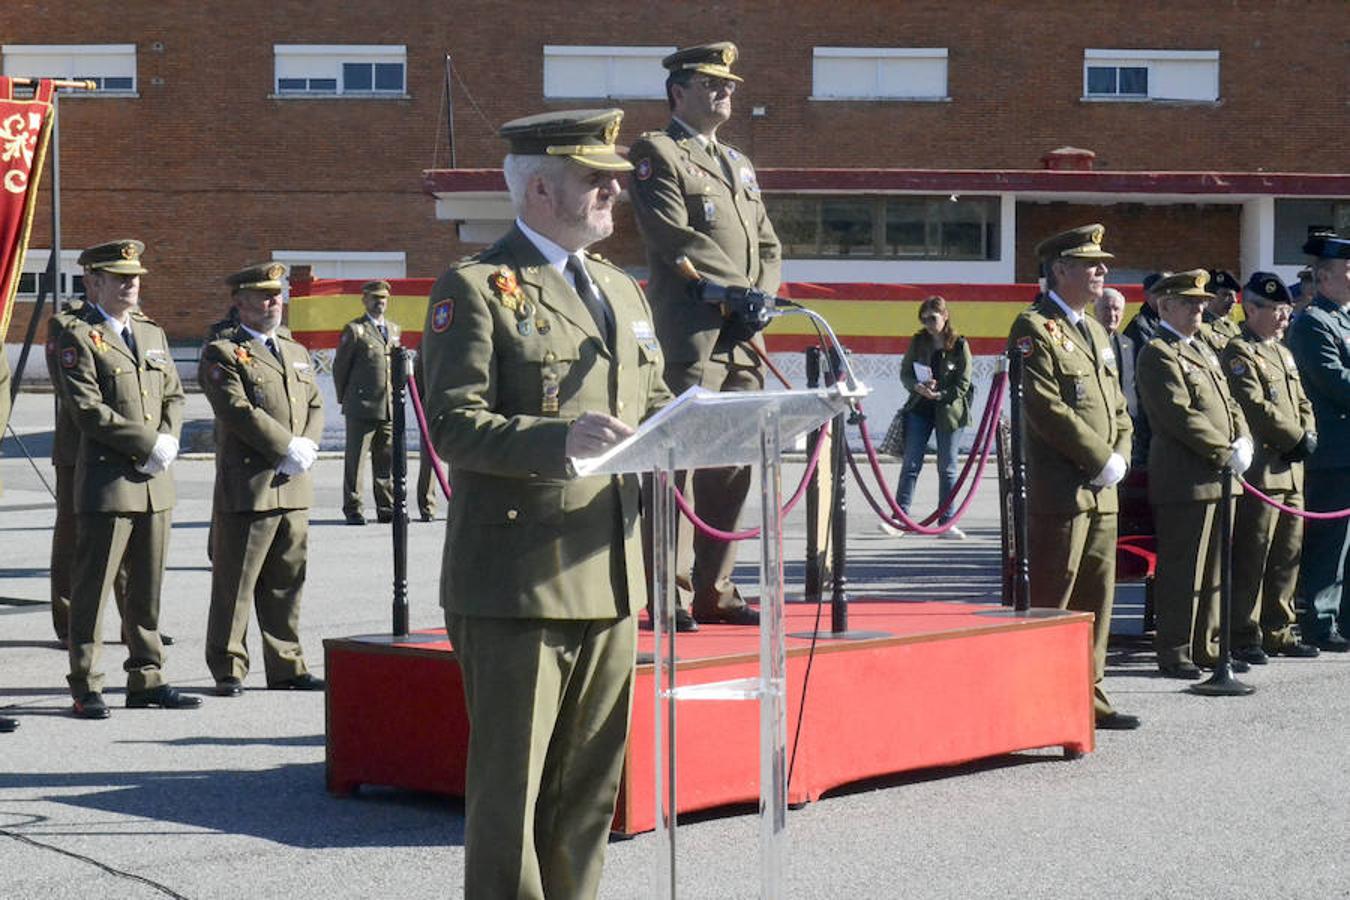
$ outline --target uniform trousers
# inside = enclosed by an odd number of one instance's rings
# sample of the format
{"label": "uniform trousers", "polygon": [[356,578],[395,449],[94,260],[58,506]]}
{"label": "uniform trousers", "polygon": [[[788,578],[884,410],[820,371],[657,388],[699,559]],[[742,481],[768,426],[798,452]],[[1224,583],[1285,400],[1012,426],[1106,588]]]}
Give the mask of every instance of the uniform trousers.
{"label": "uniform trousers", "polygon": [[[679,605],[691,609],[695,617],[711,617],[746,606],[733,582],[737,551],[736,542],[722,541],[695,531],[689,520],[680,514],[677,518],[676,579],[678,593],[685,594],[684,585],[689,584],[693,598]],[[696,470],[691,480],[684,471],[676,474],[676,489],[691,501],[697,516],[715,529],[734,531],[752,483],[752,468],[744,466]],[[666,363],[663,380],[676,396],[695,385],[717,392],[758,391],[764,388],[764,371],[757,358],[747,359],[746,351],[738,348],[730,354],[692,363]]]}
{"label": "uniform trousers", "polygon": [[72,696],[78,700],[90,691],[102,692],[105,678],[98,665],[102,642],[102,618],[106,599],[121,567],[126,566],[127,583],[122,631],[129,655],[124,666],[129,691],[147,691],[163,684],[164,651],[158,629],[161,584],[171,522],[170,510],[155,512],[127,513],[82,513],[77,516],[76,552],[71,597],[69,644],[70,673],[67,677]]}
{"label": "uniform trousers", "polygon": [[[74,498],[75,466],[54,466],[56,488],[56,508],[49,565],[50,599],[54,632],[59,642],[68,643],[69,633],[71,587],[73,580],[77,526]],[[125,600],[127,588],[127,572],[124,564],[118,571],[114,580],[113,593],[120,618],[124,619]]]}
{"label": "uniform trousers", "polygon": [[[1296,643],[1294,597],[1299,570],[1299,557],[1304,528],[1302,519],[1279,511],[1248,493],[1237,498],[1234,525],[1232,575],[1232,648],[1262,647],[1269,652],[1277,652]],[[1272,490],[1264,492],[1288,507],[1303,509],[1302,493],[1296,490]]]}
{"label": "uniform trousers", "polygon": [[[1303,602],[1303,635],[1306,642],[1324,641],[1332,633],[1350,634],[1350,519],[1343,518],[1334,520],[1307,520],[1301,563],[1302,578],[1301,595]],[[1305,469],[1306,502],[1310,510],[1328,512],[1350,508],[1350,467]]]}
{"label": "uniform trousers", "polygon": [[371,463],[373,492],[377,515],[392,515],[393,507],[392,472],[392,421],[358,418],[348,416],[345,421],[346,438],[344,462],[343,507],[344,514],[360,514],[363,508],[362,471],[365,459],[368,455]]}
{"label": "uniform trousers", "polygon": [[465,897],[580,900],[596,896],[616,802],[631,711],[631,691],[636,649],[636,617],[601,620],[516,619],[464,616],[446,612],[447,628],[462,672],[470,726],[466,780]]}
{"label": "uniform trousers", "polygon": [[221,513],[216,516],[215,553],[205,647],[206,663],[217,682],[227,677],[243,679],[249,671],[247,636],[250,610],[256,608],[267,683],[272,684],[289,680],[307,672],[298,633],[301,594],[306,576],[308,509]]}
{"label": "uniform trousers", "polygon": [[1028,556],[1031,606],[1093,613],[1094,714],[1099,718],[1115,712],[1102,688],[1114,597],[1117,529],[1117,514],[1087,511],[1071,515],[1029,515],[1028,520]]}
{"label": "uniform trousers", "polygon": [[430,454],[426,443],[419,433],[419,445],[420,449],[418,478],[416,492],[416,497],[419,513],[427,517],[433,517],[437,508],[437,499],[439,488],[439,483],[435,477]]}
{"label": "uniform trousers", "polygon": [[1155,648],[1160,666],[1175,666],[1188,662],[1210,666],[1217,660],[1221,561],[1220,556],[1219,500],[1199,501],[1154,505],[1157,551],[1157,562],[1154,588],[1156,625]]}

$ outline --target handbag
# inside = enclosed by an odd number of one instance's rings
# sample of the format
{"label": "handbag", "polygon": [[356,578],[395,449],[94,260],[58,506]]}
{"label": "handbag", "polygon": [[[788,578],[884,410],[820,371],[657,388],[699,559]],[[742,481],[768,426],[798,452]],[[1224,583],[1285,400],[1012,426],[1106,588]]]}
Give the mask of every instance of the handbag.
{"label": "handbag", "polygon": [[877,452],[888,456],[899,457],[903,456],[904,450],[904,428],[905,410],[903,406],[894,416],[881,443],[877,447]]}

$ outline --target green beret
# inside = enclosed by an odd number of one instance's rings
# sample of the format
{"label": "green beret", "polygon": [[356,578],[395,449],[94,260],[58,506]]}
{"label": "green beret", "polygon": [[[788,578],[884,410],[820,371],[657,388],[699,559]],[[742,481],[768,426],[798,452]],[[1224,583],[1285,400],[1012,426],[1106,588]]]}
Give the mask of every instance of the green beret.
{"label": "green beret", "polygon": [[1035,251],[1037,258],[1043,262],[1048,263],[1060,258],[1113,259],[1113,254],[1103,251],[1101,245],[1105,231],[1104,226],[1097,223],[1078,227],[1055,235],[1043,241],[1036,246]]}
{"label": "green beret", "polygon": [[78,264],[91,270],[104,271],[119,275],[141,275],[149,273],[140,262],[145,246],[142,242],[130,239],[122,239],[93,246],[83,251],[78,258]]}
{"label": "green beret", "polygon": [[1153,285],[1151,292],[1157,295],[1200,302],[1214,299],[1214,295],[1206,290],[1209,280],[1209,274],[1204,268],[1166,275]]}
{"label": "green beret", "polygon": [[662,59],[662,65],[671,72],[694,71],[712,76],[737,82],[743,82],[742,78],[732,73],[730,67],[738,59],[738,51],[735,43],[724,41],[682,48]]}
{"label": "green beret", "polygon": [[389,282],[381,280],[373,280],[365,283],[362,287],[363,294],[367,295],[387,297],[390,296],[391,290]]}
{"label": "green beret", "polygon": [[226,277],[225,281],[234,291],[253,290],[268,292],[280,292],[283,288],[282,279],[286,274],[285,266],[276,262],[267,262],[251,265]]}
{"label": "green beret", "polygon": [[610,171],[630,171],[633,167],[626,159],[618,154],[615,145],[623,113],[620,109],[586,110],[569,110],[539,114],[513,120],[501,126],[498,134],[508,141],[512,155],[542,155],[562,157],[587,167]]}

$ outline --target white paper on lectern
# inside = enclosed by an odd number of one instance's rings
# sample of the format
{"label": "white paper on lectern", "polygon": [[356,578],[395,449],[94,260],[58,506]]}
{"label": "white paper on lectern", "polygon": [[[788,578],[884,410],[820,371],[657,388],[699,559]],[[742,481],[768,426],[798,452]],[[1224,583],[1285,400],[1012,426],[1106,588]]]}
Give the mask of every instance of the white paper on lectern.
{"label": "white paper on lectern", "polygon": [[704,394],[715,393],[695,384],[689,388],[642,423],[635,433],[599,456],[573,460],[573,468],[579,477],[589,475],[602,467],[611,459],[623,452],[644,434],[660,427],[667,420],[674,415],[694,397]]}

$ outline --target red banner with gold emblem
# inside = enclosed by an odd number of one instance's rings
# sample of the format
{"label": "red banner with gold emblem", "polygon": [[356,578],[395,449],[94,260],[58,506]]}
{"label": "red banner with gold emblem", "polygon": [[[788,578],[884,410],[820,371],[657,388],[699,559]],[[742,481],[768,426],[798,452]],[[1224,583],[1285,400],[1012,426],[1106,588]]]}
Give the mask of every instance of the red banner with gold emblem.
{"label": "red banner with gold emblem", "polygon": [[38,194],[38,184],[51,130],[53,85],[50,80],[40,80],[32,99],[15,99],[13,79],[0,76],[0,344],[4,341],[9,326]]}

